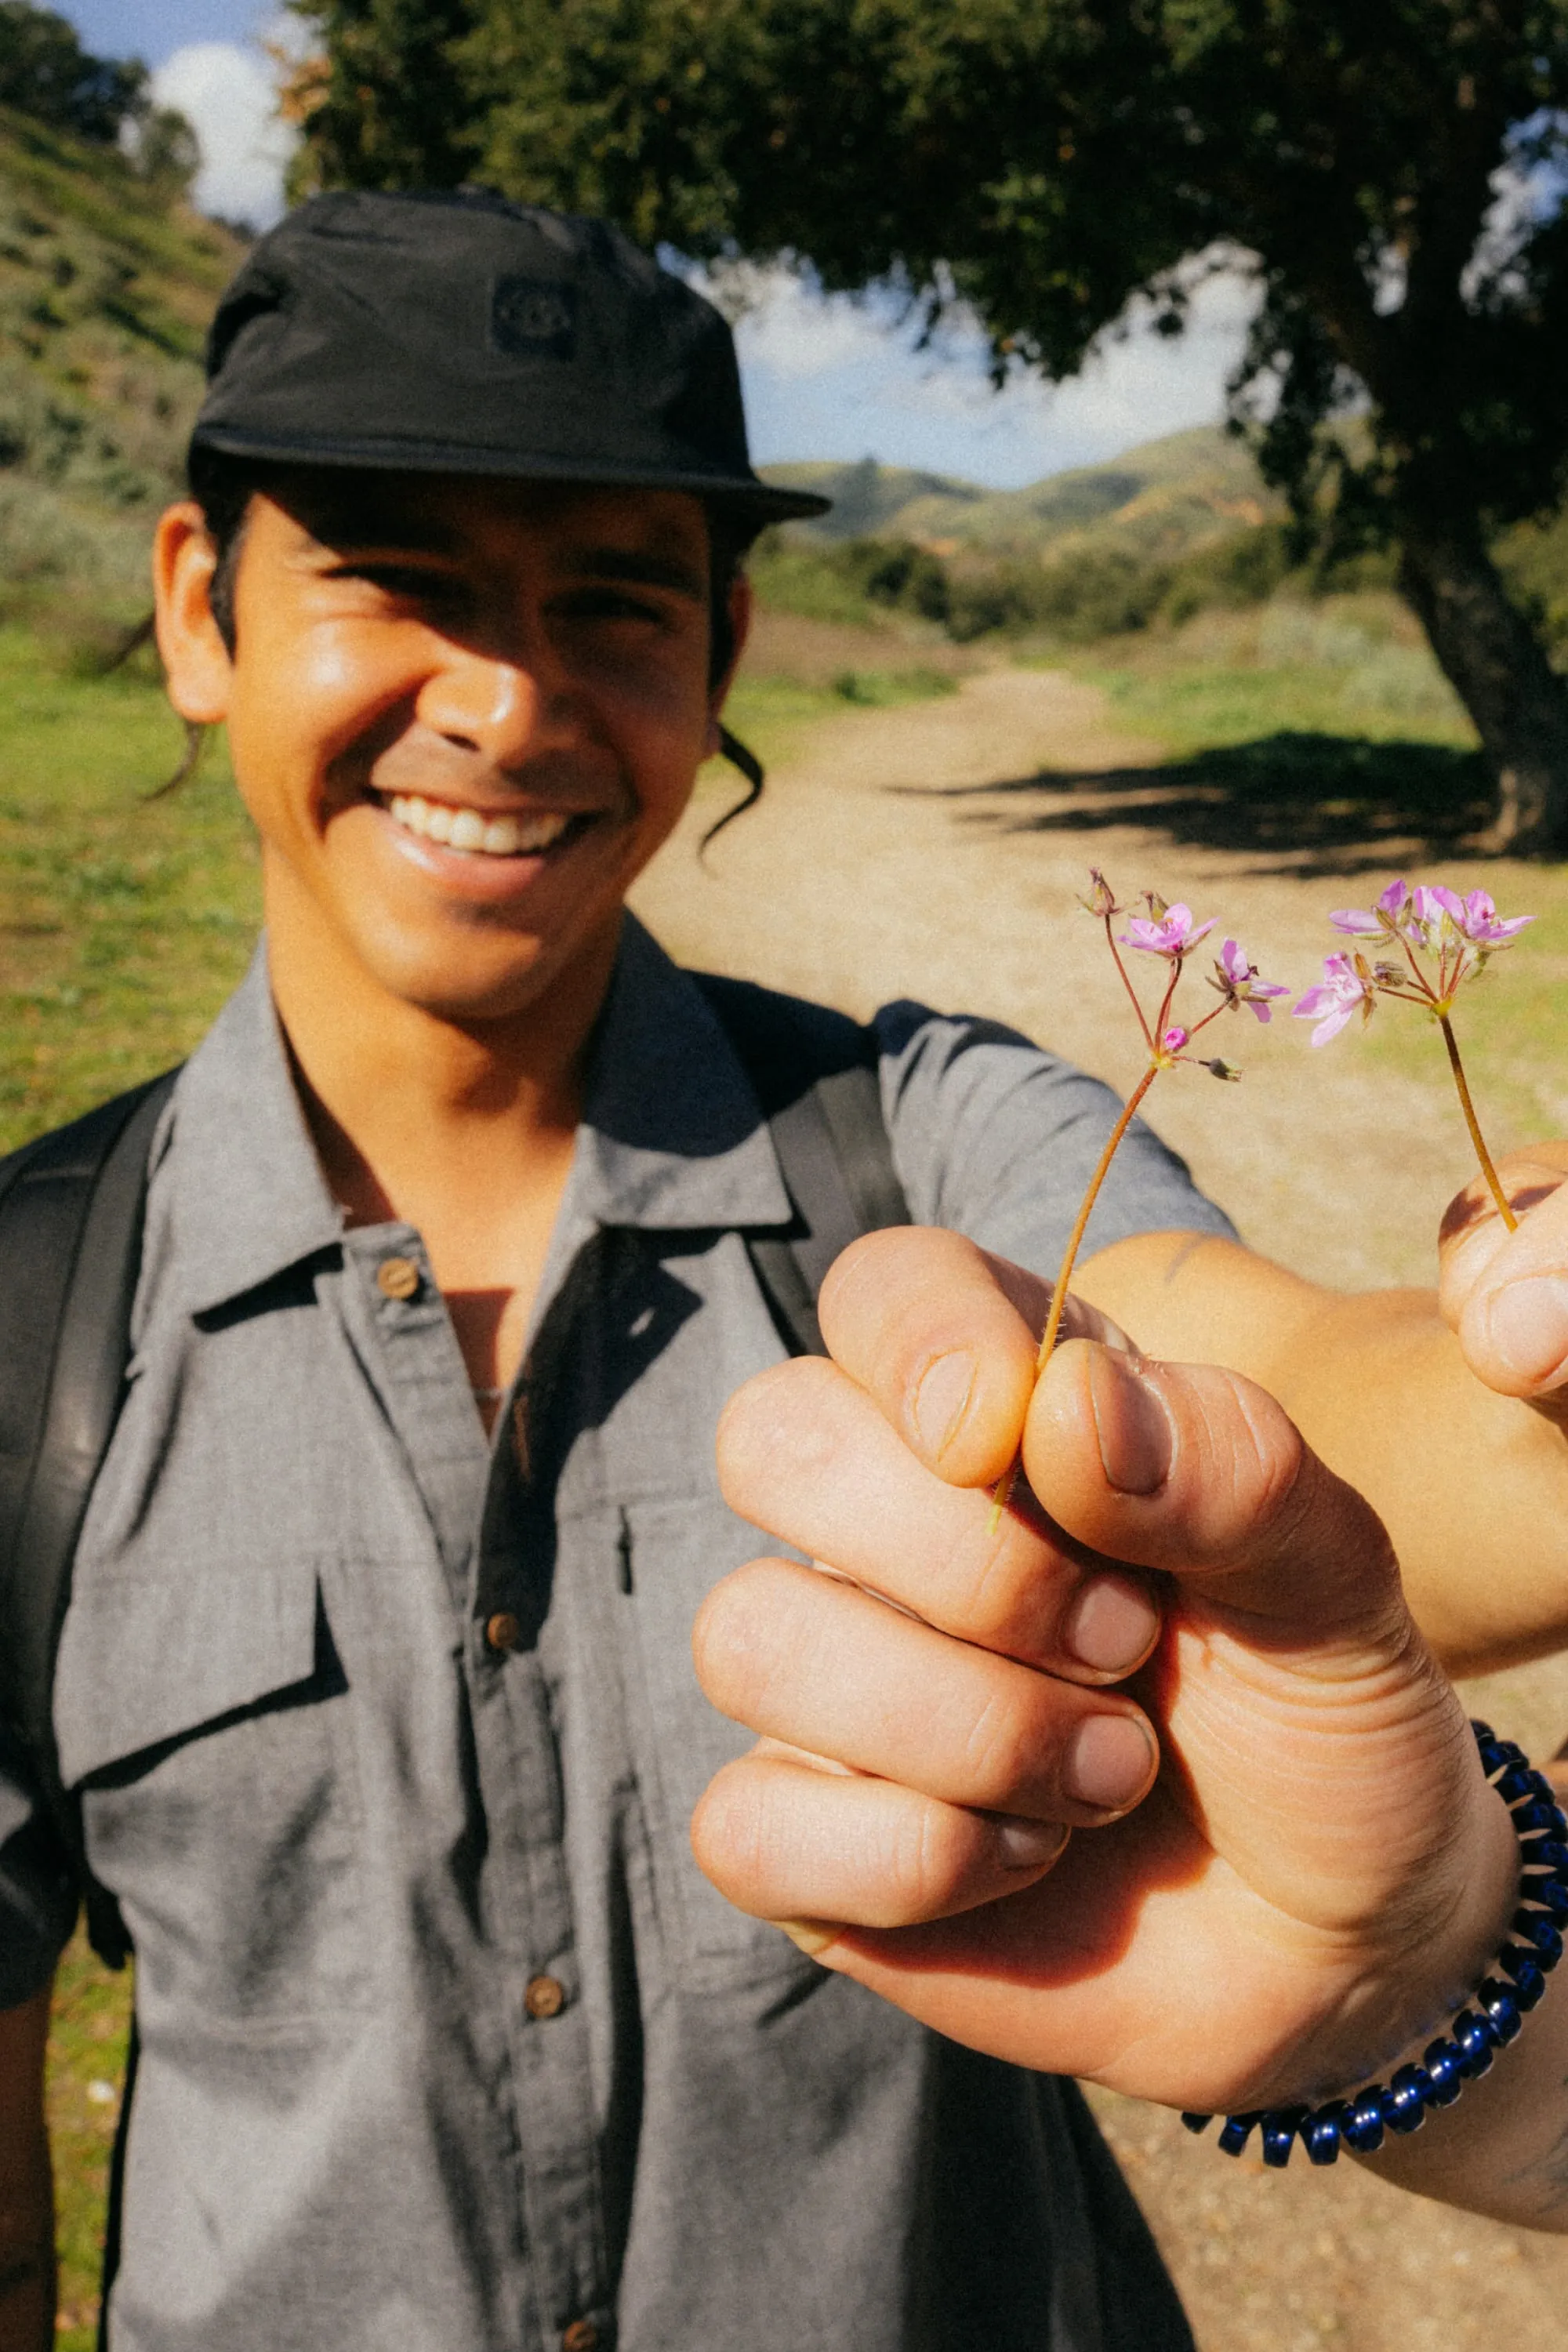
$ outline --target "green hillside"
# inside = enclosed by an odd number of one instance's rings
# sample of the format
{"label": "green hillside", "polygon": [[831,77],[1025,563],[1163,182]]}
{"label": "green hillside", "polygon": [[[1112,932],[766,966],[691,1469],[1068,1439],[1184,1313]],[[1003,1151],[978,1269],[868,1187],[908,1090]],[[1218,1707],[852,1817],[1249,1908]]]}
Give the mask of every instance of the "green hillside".
{"label": "green hillside", "polygon": [[1020,490],[990,492],[965,481],[862,461],[856,465],[796,464],[765,467],[769,478],[783,485],[816,490],[836,499],[834,511],[820,520],[790,527],[797,537],[831,542],[864,537],[912,541],[943,555],[969,549],[1012,554],[1055,552],[1062,542],[1087,536],[1102,547],[1117,546],[1144,561],[1173,561],[1209,540],[1261,524],[1282,510],[1262,484],[1248,450],[1238,439],[1218,426],[1198,428],[1151,441],[1105,464],[1050,476]]}
{"label": "green hillside", "polygon": [[201,390],[201,352],[206,320],[243,249],[235,236],[146,183],[115,150],[88,144],[0,107],[0,615],[23,615],[67,598],[84,614],[97,608],[107,621],[129,619],[143,596],[149,521],[180,481],[184,444]]}

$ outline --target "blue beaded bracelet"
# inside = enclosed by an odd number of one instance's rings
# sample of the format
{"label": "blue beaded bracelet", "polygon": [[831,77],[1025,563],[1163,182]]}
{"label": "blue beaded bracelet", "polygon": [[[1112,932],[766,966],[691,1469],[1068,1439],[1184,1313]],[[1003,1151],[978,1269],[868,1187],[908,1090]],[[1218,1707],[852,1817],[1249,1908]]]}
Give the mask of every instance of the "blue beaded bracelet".
{"label": "blue beaded bracelet", "polygon": [[[1422,2126],[1428,2107],[1447,2107],[1458,2098],[1466,2082],[1487,2073],[1498,2050],[1513,2041],[1546,1990],[1546,1979],[1563,1955],[1563,1922],[1568,1918],[1568,1822],[1551,1783],[1511,1741],[1499,1739],[1489,1725],[1472,1720],[1484,1770],[1509,1807],[1520,1844],[1522,1872],[1519,1908],[1494,1966],[1509,1982],[1489,1973],[1441,2037],[1426,2047],[1422,2063],[1401,2065],[1387,2084],[1378,2083],[1315,2108],[1303,2105],[1232,2115],[1225,2119],[1217,2142],[1222,2151],[1238,2157],[1257,2126],[1265,2165],[1284,2168],[1299,2136],[1314,2165],[1332,2165],[1342,2144],[1365,2156],[1382,2147],[1386,2134],[1408,2135]],[[1191,2132],[1201,2135],[1214,2116],[1188,2112],[1181,2119]]]}

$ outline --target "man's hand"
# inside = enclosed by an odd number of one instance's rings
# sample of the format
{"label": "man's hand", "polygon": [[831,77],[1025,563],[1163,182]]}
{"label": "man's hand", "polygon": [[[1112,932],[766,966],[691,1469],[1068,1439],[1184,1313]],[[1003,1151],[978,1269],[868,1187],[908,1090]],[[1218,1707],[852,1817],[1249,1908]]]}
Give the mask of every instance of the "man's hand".
{"label": "man's hand", "polygon": [[1440,1305],[1475,1376],[1503,1395],[1527,1399],[1561,1423],[1568,1424],[1568,1142],[1553,1142],[1510,1155],[1499,1163],[1500,1178],[1521,1228],[1509,1234],[1482,1180],[1478,1178],[1451,1203],[1443,1220],[1440,1241]]}
{"label": "man's hand", "polygon": [[[1227,1371],[1152,1365],[1082,1339],[1063,1344],[1036,1387],[1032,1359],[1046,1289],[950,1234],[907,1229],[862,1240],[836,1266],[820,1305],[833,1360],[796,1360],[747,1384],[721,1427],[721,1476],[733,1507],[837,1572],[760,1559],[714,1591],[694,1637],[700,1675],[712,1702],[763,1738],[710,1786],[692,1826],[700,1864],[742,1909],[802,1924],[822,1958],[946,2034],[1017,2063],[1085,2076],[1175,2105],[1234,2109],[1333,2093],[1369,2077],[1409,2038],[1441,2022],[1497,1948],[1512,1906],[1517,1859],[1506,1812],[1485,1785],[1460,1708],[1409,1619],[1384,1530],[1361,1498],[1322,1467],[1266,1393]],[[994,1528],[988,1488],[1020,1445],[1031,1489]]]}

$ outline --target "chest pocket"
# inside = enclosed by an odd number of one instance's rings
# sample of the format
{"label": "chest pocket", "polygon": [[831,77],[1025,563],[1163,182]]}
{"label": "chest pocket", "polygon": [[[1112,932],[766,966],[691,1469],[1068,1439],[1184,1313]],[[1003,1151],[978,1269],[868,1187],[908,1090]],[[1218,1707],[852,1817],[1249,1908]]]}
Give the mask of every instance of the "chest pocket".
{"label": "chest pocket", "polygon": [[692,1985],[772,1976],[814,1978],[819,1972],[775,1927],[742,1913],[728,1903],[698,1867],[689,1843],[689,1819],[709,1782],[724,1764],[751,1750],[755,1735],[714,1710],[697,1684],[690,1634],[701,1601],[720,1579],[763,1549],[763,1539],[736,1519],[715,1498],[635,1503],[625,1515],[631,1609],[646,1714],[637,1735],[641,1778],[648,1801],[662,1917],[676,1922],[686,1982]]}
{"label": "chest pocket", "polygon": [[183,1575],[117,1575],[79,1585],[62,1630],[54,1706],[63,1779],[80,1789],[89,1853],[95,1874],[118,1897],[137,1949],[140,2000],[151,2013],[167,1999],[223,2027],[272,2027],[363,2005],[373,1974],[357,1888],[363,1820],[346,1675],[334,1641],[314,1560],[304,1558],[265,1563],[205,1559]]}

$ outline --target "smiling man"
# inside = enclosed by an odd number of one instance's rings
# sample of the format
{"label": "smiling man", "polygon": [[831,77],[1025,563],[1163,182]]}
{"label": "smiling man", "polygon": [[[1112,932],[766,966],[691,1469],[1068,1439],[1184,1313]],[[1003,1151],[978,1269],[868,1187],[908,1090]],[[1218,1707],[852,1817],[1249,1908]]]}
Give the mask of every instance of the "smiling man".
{"label": "smiling man", "polygon": [[[135,1952],[138,2053],[122,2119],[120,2262],[105,2304],[110,2352],[722,2352],[1174,2351],[1191,2342],[1155,2252],[1060,2064],[1166,2097],[1289,2097],[1381,2062],[1483,1966],[1515,1904],[1514,1843],[1401,1597],[1385,1534],[1260,1393],[1224,1374],[1152,1374],[1090,1311],[1032,1406],[1032,1322],[1112,1108],[1103,1090],[1007,1031],[900,1005],[873,1026],[679,972],[624,911],[626,888],[677,822],[708,753],[748,614],[739,557],[763,522],[810,508],[752,475],[724,321],[605,227],[468,194],[320,198],[258,246],[218,312],[190,478],[156,542],[160,641],[177,710],[226,727],[261,848],[268,933],[249,976],[180,1076],[153,1137],[125,1398],[78,1540],[50,1691],[57,1759],[0,1727],[0,2352],[53,2342],[41,2064],[50,1975],[84,1889]],[[1091,1228],[1090,1282],[1129,1322],[1299,1384],[1353,1454],[1372,1378],[1442,1413],[1447,1460],[1504,1433],[1510,1476],[1472,1517],[1495,1545],[1562,1475],[1556,1427],[1472,1382],[1429,1307],[1340,1307],[1247,1256],[1172,1156],[1135,1129]],[[837,1365],[784,1365],[786,1329],[812,1338],[813,1181],[839,1165],[857,1080],[918,1228],[861,1241],[824,1300]],[[1054,1526],[1024,1491],[998,1530],[983,1490],[1019,1445]],[[746,1563],[761,1523],[845,1574]],[[1539,1639],[1551,1598],[1452,1617]],[[55,1766],[80,1816],[79,1856],[46,1801]],[[1484,2197],[1462,2153],[1421,2185]],[[901,1220],[887,1168],[860,1223]]]}

